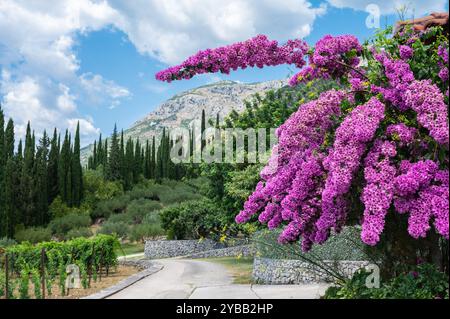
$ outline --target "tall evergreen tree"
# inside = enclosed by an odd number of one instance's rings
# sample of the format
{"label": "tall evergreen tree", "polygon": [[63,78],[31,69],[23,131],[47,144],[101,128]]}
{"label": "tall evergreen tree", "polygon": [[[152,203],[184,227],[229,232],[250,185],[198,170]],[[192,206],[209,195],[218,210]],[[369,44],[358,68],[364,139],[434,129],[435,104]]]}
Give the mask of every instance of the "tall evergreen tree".
{"label": "tall evergreen tree", "polygon": [[[108,180],[115,181],[121,179],[121,158],[119,140],[117,130],[117,126],[115,125],[111,140],[111,145],[109,151],[109,155],[107,165],[106,173],[106,177]],[[106,149],[106,144],[105,147]]]}
{"label": "tall evergreen tree", "polygon": [[14,155],[15,140],[14,133],[14,123],[12,119],[9,119],[8,124],[7,122],[6,130],[4,136],[4,151],[5,161],[6,163],[7,159],[12,158]]}
{"label": "tall evergreen tree", "polygon": [[72,204],[78,207],[81,203],[83,192],[83,182],[81,161],[80,148],[80,134],[79,123],[78,121],[76,130],[72,156],[71,160],[72,170],[71,169],[72,177]]}
{"label": "tall evergreen tree", "polygon": [[58,144],[58,135],[57,130],[55,127],[53,134],[50,144],[50,148],[48,162],[48,204],[51,204],[57,196],[59,192],[59,186],[58,168],[59,162],[60,152]]}
{"label": "tall evergreen tree", "polygon": [[32,223],[34,225],[43,225],[50,221],[50,218],[48,214],[48,207],[49,203],[48,192],[48,165],[49,145],[50,143],[46,131],[44,130],[42,138],[40,140],[39,145],[37,149],[36,156],[34,163],[34,168],[35,174],[34,178],[35,200],[35,215],[33,216]]}
{"label": "tall evergreen tree", "polygon": [[150,178],[156,178],[156,172],[155,174],[156,166],[156,145],[155,136],[153,136],[152,139],[151,157],[150,172]]}
{"label": "tall evergreen tree", "polygon": [[68,130],[66,130],[64,140],[61,147],[60,157],[58,161],[59,190],[59,194],[62,200],[68,204],[69,204],[70,200],[70,195],[69,184],[71,183],[70,178],[70,164],[71,160],[70,153],[70,143]]}
{"label": "tall evergreen tree", "polygon": [[4,189],[5,187],[4,183],[6,158],[5,150],[4,125],[4,116],[3,111],[0,104],[0,238],[6,235],[6,228],[4,219],[6,216],[4,215],[5,201],[5,193]]}
{"label": "tall evergreen tree", "polygon": [[30,122],[28,122],[26,131],[24,153],[23,157],[23,161],[20,186],[21,184],[22,212],[22,221],[25,226],[29,226],[33,223],[35,211],[35,189],[33,184],[34,171],[35,149],[34,140],[33,136],[31,132]]}
{"label": "tall evergreen tree", "polygon": [[133,142],[131,138],[130,137],[127,141],[125,148],[125,165],[124,165],[126,173],[124,184],[126,189],[130,189],[133,182],[133,173],[134,153],[134,149]]}
{"label": "tall evergreen tree", "polygon": [[202,152],[203,150],[206,145],[206,141],[204,137],[204,133],[206,129],[206,120],[205,111],[203,108],[202,112],[201,121],[201,148]]}
{"label": "tall evergreen tree", "polygon": [[124,183],[125,181],[127,172],[126,171],[125,152],[125,147],[124,134],[123,130],[121,130],[120,143],[120,171],[121,179]]}

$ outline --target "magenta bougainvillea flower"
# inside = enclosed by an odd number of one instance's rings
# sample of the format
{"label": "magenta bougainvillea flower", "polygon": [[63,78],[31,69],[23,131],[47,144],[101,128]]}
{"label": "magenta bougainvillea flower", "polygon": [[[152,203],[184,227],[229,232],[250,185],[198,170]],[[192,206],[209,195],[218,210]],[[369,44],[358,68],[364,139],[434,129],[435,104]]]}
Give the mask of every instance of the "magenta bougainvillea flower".
{"label": "magenta bougainvillea flower", "polygon": [[222,47],[200,51],[196,54],[190,57],[181,64],[157,73],[155,78],[162,81],[170,82],[174,80],[189,79],[198,74],[221,72],[227,74],[232,70],[243,69],[250,67],[255,67],[274,66],[282,64],[292,64],[300,68],[304,66],[305,62],[303,58],[308,50],[307,44],[301,40],[289,40],[285,45],[279,45],[277,41],[272,41],[263,35],[259,35],[249,40]]}
{"label": "magenta bougainvillea flower", "polygon": [[395,46],[381,47],[376,45],[362,46],[354,36],[346,35],[335,37],[328,35],[319,40],[311,50],[302,40],[294,40],[282,45],[263,36],[216,49],[201,51],[181,64],[158,73],[157,79],[169,82],[208,72],[227,72],[240,68],[285,64],[292,64],[302,69],[290,79],[289,84],[294,86],[318,79],[336,79],[345,87],[339,91],[333,90],[322,93],[318,99],[303,104],[276,131],[278,142],[267,165],[261,172],[261,180],[236,217],[237,224],[247,222],[255,216],[270,228],[284,227],[278,240],[282,243],[301,241],[302,249],[308,251],[314,243],[324,243],[332,232],[338,232],[346,225],[349,211],[355,209],[354,203],[358,201],[362,241],[368,245],[376,245],[382,238],[387,215],[392,213],[405,215],[408,221],[408,232],[414,238],[426,237],[431,228],[445,238],[449,239],[449,182],[448,159],[449,137],[448,98],[448,40],[430,49],[429,55],[439,62],[430,66],[429,73],[418,72],[413,62],[420,53],[417,44],[422,39],[419,33]]}

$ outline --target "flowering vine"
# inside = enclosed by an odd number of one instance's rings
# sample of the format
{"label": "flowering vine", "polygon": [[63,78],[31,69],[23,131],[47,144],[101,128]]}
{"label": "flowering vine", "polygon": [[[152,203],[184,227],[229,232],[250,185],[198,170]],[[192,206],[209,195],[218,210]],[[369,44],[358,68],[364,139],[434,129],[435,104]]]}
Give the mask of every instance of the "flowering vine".
{"label": "flowering vine", "polygon": [[[426,237],[433,225],[436,232],[445,238],[449,238],[449,200],[448,154],[449,142],[448,89],[444,89],[448,80],[448,38],[442,36],[442,31],[438,28],[424,34],[402,33],[389,40],[381,36],[368,45],[361,45],[353,35],[325,36],[311,49],[302,41],[294,40],[281,45],[262,36],[217,49],[201,51],[180,65],[158,73],[157,78],[164,81],[176,80],[207,72],[224,72],[250,66],[293,64],[300,68],[306,65],[305,57],[308,56],[308,64],[290,79],[289,84],[293,86],[320,78],[335,79],[348,88],[338,91],[332,90],[321,94],[318,99],[301,105],[277,131],[278,142],[267,165],[260,174],[261,180],[236,217],[236,222],[243,223],[251,220],[256,214],[260,223],[267,224],[269,228],[284,227],[278,241],[284,243],[301,240],[302,249],[308,251],[314,243],[323,243],[333,231],[338,233],[348,221],[348,213],[359,208],[354,202],[362,203],[363,211],[357,211],[362,227],[361,240],[368,245],[375,245],[382,239],[387,214],[407,217],[409,234],[414,238]],[[433,35],[437,45],[424,45]],[[421,58],[428,68],[421,67],[416,57]]]}

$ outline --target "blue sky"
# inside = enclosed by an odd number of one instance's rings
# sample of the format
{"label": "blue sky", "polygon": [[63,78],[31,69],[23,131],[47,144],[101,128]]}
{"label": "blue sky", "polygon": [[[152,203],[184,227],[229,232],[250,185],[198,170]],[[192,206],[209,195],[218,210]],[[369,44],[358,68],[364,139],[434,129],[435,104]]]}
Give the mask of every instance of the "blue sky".
{"label": "blue sky", "polygon": [[158,71],[183,60],[186,56],[206,47],[214,47],[246,39],[261,32],[281,42],[289,38],[302,37],[311,45],[325,34],[353,34],[362,40],[371,36],[375,30],[366,26],[366,6],[371,3],[379,5],[381,26],[394,23],[397,19],[396,9],[403,3],[410,5],[406,17],[420,16],[433,11],[448,10],[448,1],[328,0],[317,1],[297,0],[165,0],[106,1],[78,0],[47,1],[36,2],[15,0],[1,0],[0,5],[0,100],[7,116],[15,119],[17,135],[22,135],[27,121],[31,121],[38,135],[45,129],[50,130],[55,126],[61,129],[68,127],[73,130],[77,122],[81,123],[83,144],[89,143],[100,133],[109,134],[115,122],[121,128],[127,128],[173,95],[198,86],[226,79],[247,82],[263,81],[286,78],[295,69],[285,66],[238,71],[228,76],[219,74],[199,76],[189,81],[179,81],[168,84],[155,81],[154,74]]}

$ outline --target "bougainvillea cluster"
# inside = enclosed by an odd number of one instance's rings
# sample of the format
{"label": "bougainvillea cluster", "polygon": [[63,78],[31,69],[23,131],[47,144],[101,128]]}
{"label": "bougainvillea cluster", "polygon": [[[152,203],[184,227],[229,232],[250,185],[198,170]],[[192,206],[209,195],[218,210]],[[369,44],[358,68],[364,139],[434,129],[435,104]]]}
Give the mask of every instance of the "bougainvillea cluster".
{"label": "bougainvillea cluster", "polygon": [[[241,67],[271,65],[287,63],[302,67],[307,64],[302,58],[308,55],[308,65],[291,78],[289,84],[293,86],[320,78],[335,79],[348,88],[338,91],[332,90],[321,94],[318,99],[304,104],[277,130],[278,142],[267,165],[261,172],[261,180],[237,217],[236,222],[245,223],[257,215],[259,222],[267,224],[269,228],[284,227],[278,241],[284,243],[301,240],[302,249],[308,251],[314,243],[324,243],[332,232],[339,232],[348,222],[349,212],[357,215],[362,227],[361,240],[368,245],[376,245],[382,239],[387,214],[394,214],[407,219],[409,235],[414,238],[426,237],[432,229],[445,238],[449,239],[449,129],[448,106],[448,38],[436,35],[437,46],[424,45],[421,34],[409,35],[399,35],[388,41],[376,40],[369,45],[362,46],[354,36],[324,36],[309,52],[304,42],[294,41],[281,46],[261,36],[233,46],[200,52],[182,65],[158,74],[158,78],[168,81],[206,72],[224,72]],[[417,57],[440,62],[427,64],[427,68],[417,66]],[[250,48],[260,48],[260,53],[249,57]]]}
{"label": "bougainvillea cluster", "polygon": [[250,67],[255,67],[274,66],[282,64],[293,64],[297,67],[302,68],[305,63],[303,58],[308,50],[308,45],[303,41],[298,39],[294,40],[290,40],[285,44],[280,46],[277,41],[272,41],[263,35],[259,35],[249,40],[222,47],[200,51],[196,54],[190,57],[181,64],[160,72],[156,74],[156,79],[163,81],[170,82],[174,80],[189,79],[198,74],[219,72],[227,74],[232,70],[243,69]]}

